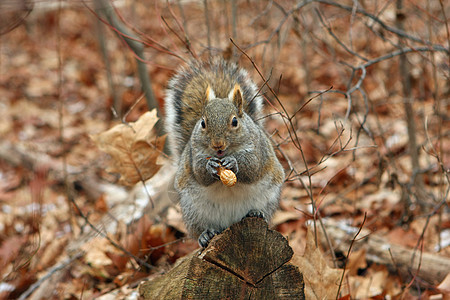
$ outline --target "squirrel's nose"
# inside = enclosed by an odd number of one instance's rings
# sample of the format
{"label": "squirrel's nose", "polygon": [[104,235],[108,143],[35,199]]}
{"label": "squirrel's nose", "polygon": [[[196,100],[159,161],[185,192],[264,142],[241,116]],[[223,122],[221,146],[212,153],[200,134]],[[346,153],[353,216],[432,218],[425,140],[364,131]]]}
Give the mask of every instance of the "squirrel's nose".
{"label": "squirrel's nose", "polygon": [[211,146],[213,149],[213,150],[217,151],[221,151],[225,150],[226,147],[224,142],[222,141],[215,141],[217,142],[212,142]]}

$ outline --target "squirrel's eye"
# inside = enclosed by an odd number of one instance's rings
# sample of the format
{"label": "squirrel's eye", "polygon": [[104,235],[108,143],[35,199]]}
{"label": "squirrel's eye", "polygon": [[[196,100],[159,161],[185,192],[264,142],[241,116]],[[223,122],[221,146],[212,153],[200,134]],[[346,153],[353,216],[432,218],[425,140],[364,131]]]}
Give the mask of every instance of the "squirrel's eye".
{"label": "squirrel's eye", "polygon": [[236,117],[234,117],[233,116],[232,121],[231,123],[233,127],[237,127],[238,123],[238,121]]}
{"label": "squirrel's eye", "polygon": [[203,129],[206,128],[206,124],[204,119],[201,120],[201,125]]}

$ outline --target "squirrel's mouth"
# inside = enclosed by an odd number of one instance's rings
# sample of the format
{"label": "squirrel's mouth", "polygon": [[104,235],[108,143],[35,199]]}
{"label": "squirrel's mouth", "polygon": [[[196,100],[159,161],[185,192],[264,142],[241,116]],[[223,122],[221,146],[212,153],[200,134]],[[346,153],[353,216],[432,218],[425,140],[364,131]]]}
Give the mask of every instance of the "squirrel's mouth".
{"label": "squirrel's mouth", "polygon": [[225,154],[226,153],[222,150],[217,150],[216,152],[216,156],[220,158],[224,156]]}

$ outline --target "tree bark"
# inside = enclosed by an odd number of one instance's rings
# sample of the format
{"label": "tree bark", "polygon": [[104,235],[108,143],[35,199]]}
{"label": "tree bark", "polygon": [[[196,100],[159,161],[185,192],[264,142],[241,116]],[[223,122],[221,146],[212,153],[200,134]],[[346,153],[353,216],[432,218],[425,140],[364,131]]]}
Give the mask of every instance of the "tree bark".
{"label": "tree bark", "polygon": [[205,249],[196,251],[184,259],[166,274],[143,283],[139,287],[139,293],[145,299],[304,299],[304,286],[303,277],[297,267],[289,263],[293,255],[293,251],[288,244],[287,240],[279,233],[268,229],[267,223],[263,219],[257,218],[247,218],[232,226],[221,234],[215,237]]}

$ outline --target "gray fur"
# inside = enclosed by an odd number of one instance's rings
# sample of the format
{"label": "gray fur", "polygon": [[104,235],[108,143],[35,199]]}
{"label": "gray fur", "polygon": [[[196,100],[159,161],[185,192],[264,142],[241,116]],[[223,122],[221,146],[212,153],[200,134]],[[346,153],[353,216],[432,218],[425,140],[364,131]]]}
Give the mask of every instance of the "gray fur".
{"label": "gray fur", "polygon": [[[247,111],[254,121],[263,127],[264,126],[263,109],[264,98],[258,93],[258,89],[256,85],[251,79],[245,69],[240,68],[234,63],[215,58],[207,62],[192,61],[187,67],[180,67],[175,74],[170,80],[166,89],[165,102],[165,126],[166,132],[170,133],[168,136],[168,141],[171,153],[177,159],[181,154],[187,142],[187,137],[182,134],[183,131],[179,120],[181,116],[180,103],[182,97],[189,82],[203,74],[205,69],[212,70],[221,70],[227,77],[232,78],[231,82],[239,83],[243,91],[243,96],[245,103],[250,103],[249,107],[252,108],[252,112]],[[219,91],[227,94],[233,89],[234,85],[230,85],[227,91]]]}
{"label": "gray fur", "polygon": [[[247,72],[234,64],[218,59],[204,64],[196,62],[191,63],[189,67],[180,69],[169,82],[166,94],[166,129],[168,133],[169,145],[178,167],[174,187],[180,197],[180,204],[185,222],[190,232],[199,238],[200,245],[204,247],[214,235],[247,216],[262,216],[268,223],[278,206],[284,175],[284,171],[276,156],[270,140],[263,129],[262,107],[263,99],[258,95],[256,86],[248,76]],[[233,171],[238,179],[234,187],[225,186],[219,179],[216,169],[219,165]],[[230,93],[237,83],[240,87],[236,93]],[[207,99],[208,95],[218,97],[213,99]],[[212,87],[214,91],[208,91],[208,87]]]}

